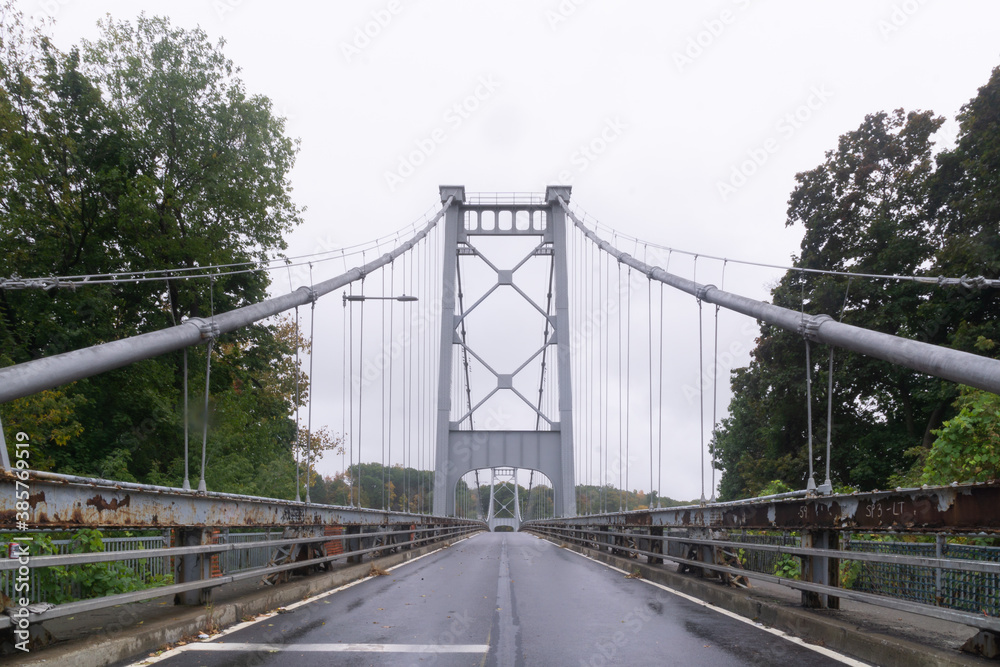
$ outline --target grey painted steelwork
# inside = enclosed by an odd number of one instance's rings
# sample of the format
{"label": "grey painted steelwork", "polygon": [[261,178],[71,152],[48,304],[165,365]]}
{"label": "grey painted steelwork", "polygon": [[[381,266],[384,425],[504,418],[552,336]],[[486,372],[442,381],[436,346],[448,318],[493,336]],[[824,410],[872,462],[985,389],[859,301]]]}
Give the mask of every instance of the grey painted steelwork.
{"label": "grey painted steelwork", "polygon": [[[449,525],[468,522],[459,519],[398,512],[342,507],[213,492],[204,493],[157,486],[33,471],[29,475],[31,528],[151,528],[189,526],[242,527],[247,526],[274,527],[340,525],[434,524]],[[13,529],[15,522],[15,475],[0,472],[0,529]]]}
{"label": "grey painted steelwork", "polygon": [[799,312],[721,290],[712,285],[703,285],[646,264],[619,250],[599,237],[571,212],[565,199],[560,199],[561,207],[585,235],[602,249],[623,263],[645,273],[648,277],[690,294],[704,301],[732,310],[790,331],[797,332],[811,340],[861,353],[940,378],[957,382],[1000,394],[1000,360],[883,333],[839,322],[827,315],[804,315]]}
{"label": "grey painted steelwork", "polygon": [[[184,572],[179,578],[179,583],[132,592],[60,604],[49,610],[28,616],[30,624],[171,594],[187,599],[189,604],[209,603],[213,588],[237,581],[319,566],[338,560],[358,562],[365,555],[399,549],[407,549],[457,537],[482,530],[482,522],[466,521],[409,530],[392,530],[394,524],[387,524],[374,532],[327,535],[314,529],[312,537],[239,544],[200,544],[160,549],[88,553],[32,558],[28,566],[32,569],[50,567],[69,567],[92,563],[118,561],[139,558],[173,557]],[[284,563],[259,567],[212,578],[208,555],[262,547],[277,549],[287,545],[297,549],[311,544],[314,554],[321,545],[339,541],[343,547],[341,553],[309,558],[310,551],[305,549],[306,559],[290,558]],[[192,543],[204,539],[209,531],[194,529],[186,536]],[[20,565],[15,558],[8,561],[0,560],[0,571],[17,569]],[[0,631],[11,626],[11,618],[3,614],[0,618]]]}
{"label": "grey painted steelwork", "polygon": [[[498,526],[506,526],[518,531],[523,520],[520,510],[519,491],[517,480],[517,468],[492,468],[491,473],[490,496],[487,523],[490,532],[495,532]],[[505,504],[497,498],[497,491],[500,486],[513,485],[513,498]],[[497,517],[497,512],[505,510],[513,514],[513,517]]]}
{"label": "grey painted steelwork", "polygon": [[[539,470],[549,478],[554,488],[554,511],[556,516],[573,516],[576,512],[572,417],[567,240],[567,222],[559,202],[569,199],[571,191],[568,186],[549,186],[543,203],[536,198],[467,202],[463,186],[441,186],[441,198],[455,201],[445,215],[442,279],[442,314],[440,341],[434,515],[453,516],[455,512],[455,493],[459,479],[469,471],[482,468],[507,467]],[[476,356],[456,332],[463,318],[456,312],[458,259],[460,254],[476,254],[467,243],[470,236],[538,236],[543,242],[534,252],[552,255],[555,302],[555,315],[544,313],[554,334],[546,345],[554,345],[558,359],[558,422],[536,410],[549,427],[549,431],[460,430],[459,425],[465,419],[451,420],[452,346],[461,345],[466,352]],[[483,214],[488,212],[498,220],[500,212],[510,212],[510,228],[483,225]],[[497,390],[512,390],[512,375],[501,375],[493,371],[497,378]],[[513,270],[498,270],[496,286],[512,284]],[[464,315],[476,308],[485,297],[465,310]],[[520,294],[537,309],[541,309],[522,293]]]}
{"label": "grey painted steelwork", "polygon": [[[932,487],[863,493],[754,500],[593,515],[572,518],[573,524],[584,526],[643,526],[718,529],[793,530],[826,530],[918,532],[985,533],[1000,535],[1000,482]],[[560,519],[530,520],[525,525],[559,525]]]}
{"label": "grey painted steelwork", "polygon": [[192,318],[177,326],[32,361],[0,369],[0,403],[6,402],[159,355],[204,343],[222,333],[233,331],[298,306],[313,302],[318,298],[357,280],[387,264],[409,250],[432,230],[451,205],[453,200],[446,198],[441,211],[414,236],[390,252],[362,266],[315,285],[311,288],[303,286],[288,294],[216,315],[210,319]]}

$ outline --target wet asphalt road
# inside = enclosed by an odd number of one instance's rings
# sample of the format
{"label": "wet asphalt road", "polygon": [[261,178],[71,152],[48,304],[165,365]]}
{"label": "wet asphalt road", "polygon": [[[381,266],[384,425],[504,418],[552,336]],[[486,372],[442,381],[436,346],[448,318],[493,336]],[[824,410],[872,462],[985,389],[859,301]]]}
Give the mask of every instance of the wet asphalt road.
{"label": "wet asphalt road", "polygon": [[797,644],[610,569],[530,535],[518,533],[484,533],[396,569],[387,576],[376,577],[210,641],[187,646],[184,651],[157,664],[169,666],[203,665],[207,667],[357,665],[575,665],[682,665],[686,667],[732,665],[834,665],[842,663]]}

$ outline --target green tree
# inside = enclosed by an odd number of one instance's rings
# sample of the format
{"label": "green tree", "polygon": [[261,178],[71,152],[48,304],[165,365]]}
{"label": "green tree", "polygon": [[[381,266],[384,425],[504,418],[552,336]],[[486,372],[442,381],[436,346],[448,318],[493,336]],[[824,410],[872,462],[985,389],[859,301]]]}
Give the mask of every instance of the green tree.
{"label": "green tree", "polygon": [[[134,24],[106,20],[99,39],[62,54],[8,2],[0,10],[0,148],[0,276],[84,275],[258,261],[284,248],[283,234],[299,223],[301,211],[293,204],[288,177],[297,149],[265,97],[247,93],[235,67],[201,30],[176,29],[165,19],[142,16]],[[97,285],[76,289],[0,290],[0,341],[5,357],[0,363],[18,363],[158,329],[192,317],[245,305],[266,297],[267,273],[248,272],[207,279]],[[180,484],[182,469],[181,353],[174,353],[90,378],[60,389],[62,430],[54,441],[68,435],[68,444],[47,450],[47,465],[62,472],[96,474],[101,470],[146,481]],[[298,372],[287,369],[295,350],[273,325],[256,325],[223,337],[213,349],[209,482],[214,489],[256,491],[283,469],[291,473],[288,485],[294,496],[292,453],[296,427],[289,419]],[[191,387],[204,386],[205,354],[191,353]],[[31,418],[25,411],[5,406],[5,427]]]}
{"label": "green tree", "polygon": [[1000,478],[1000,396],[991,393],[965,387],[954,405],[959,409],[958,414],[946,422],[934,433],[937,437],[926,458],[921,482],[927,484],[947,484],[954,481],[963,482],[984,482]]}
{"label": "green tree", "polygon": [[[787,226],[802,224],[805,232],[795,267],[877,274],[918,275],[934,256],[925,201],[932,168],[931,137],[944,121],[930,112],[869,114],[858,129],[843,136],[821,165],[796,177],[797,185],[789,200]],[[716,466],[723,470],[719,494],[726,499],[756,495],[774,479],[804,489],[808,469],[805,344],[801,335],[764,324],[748,368],[734,371],[731,411],[711,443]],[[836,480],[869,489],[883,485],[891,475],[912,463],[905,452],[924,441],[954,394],[940,382],[873,358],[838,352],[834,377],[834,439],[832,473]],[[918,312],[933,288],[910,283],[861,280],[789,271],[772,291],[773,303],[787,308],[841,317],[845,323],[909,337],[918,329]],[[825,410],[819,409],[827,397],[827,348],[813,344],[811,354],[814,408],[813,434],[826,433]],[[822,472],[822,439],[815,438],[814,466]]]}

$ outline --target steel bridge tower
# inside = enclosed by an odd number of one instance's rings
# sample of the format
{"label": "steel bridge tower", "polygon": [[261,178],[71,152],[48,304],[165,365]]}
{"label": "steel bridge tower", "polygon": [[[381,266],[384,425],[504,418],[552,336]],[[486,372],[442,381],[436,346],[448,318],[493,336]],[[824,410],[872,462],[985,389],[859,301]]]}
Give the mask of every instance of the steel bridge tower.
{"label": "steel bridge tower", "polygon": [[[519,488],[517,482],[517,468],[495,468],[491,470],[490,497],[486,520],[490,531],[494,532],[498,526],[509,526],[515,531],[519,530],[520,525],[523,520],[520,510]],[[506,500],[501,499],[498,492],[502,489]],[[510,514],[501,518],[500,514]]]}
{"label": "steel bridge tower", "polygon": [[[442,186],[440,190],[442,201],[455,197],[444,218],[443,277],[435,482],[433,512],[441,517],[455,515],[455,491],[460,478],[471,470],[489,468],[517,468],[538,470],[553,483],[555,516],[572,516],[576,515],[571,393],[567,234],[567,219],[558,199],[570,200],[570,186],[548,186],[544,200],[466,201],[464,186]],[[516,394],[537,412],[546,430],[460,430],[461,419],[453,422],[451,400],[454,345],[472,354],[459,332],[464,316],[456,311],[458,256],[478,254],[468,239],[477,236],[535,236],[540,242],[529,255],[552,255],[554,314],[548,314],[514,284],[513,276],[517,269],[497,271],[495,287],[510,286],[547,318],[551,334],[542,346],[554,346],[557,357],[558,418],[553,420],[544,415],[513,387],[513,378],[531,359],[512,374],[493,373],[496,377],[496,391],[508,391]],[[502,214],[509,214],[511,220],[527,220],[527,224],[512,224],[504,230],[498,224],[488,228],[482,224],[482,214],[490,211],[498,220]]]}

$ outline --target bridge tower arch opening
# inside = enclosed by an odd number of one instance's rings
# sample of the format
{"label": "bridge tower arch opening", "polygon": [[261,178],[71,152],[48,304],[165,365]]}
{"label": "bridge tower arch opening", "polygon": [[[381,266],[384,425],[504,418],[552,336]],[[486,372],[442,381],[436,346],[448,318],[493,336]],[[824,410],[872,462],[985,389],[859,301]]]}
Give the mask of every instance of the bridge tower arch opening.
{"label": "bridge tower arch opening", "polygon": [[[536,470],[551,480],[554,516],[576,515],[573,439],[573,420],[570,369],[570,336],[567,219],[558,199],[570,200],[570,186],[548,186],[544,198],[533,195],[467,195],[463,186],[441,186],[441,200],[454,199],[444,218],[439,378],[438,382],[434,514],[448,516],[456,515],[455,490],[464,474],[476,469]],[[510,368],[493,367],[470,344],[465,331],[470,315],[500,289],[512,290],[540,314],[545,327],[540,346],[521,365]],[[535,424],[509,424],[495,418],[473,419],[499,394],[512,395],[531,411]],[[463,301],[461,258],[479,260],[492,271],[491,282],[483,296],[471,303]],[[491,241],[499,242],[498,236],[533,238],[528,255],[509,266],[491,262],[485,251]],[[517,283],[517,275],[536,256],[550,260],[546,298],[535,300]],[[461,384],[463,365],[467,388],[470,357],[490,378],[483,397],[469,398],[466,406],[456,399],[456,374]],[[516,318],[509,318],[489,333],[519,341],[538,334]],[[519,385],[529,368],[541,362],[542,387],[531,401]],[[543,387],[550,387],[543,407]]]}
{"label": "bridge tower arch opening", "polygon": [[455,489],[456,513],[460,517],[477,519],[486,522],[490,530],[496,532],[507,530],[518,531],[523,522],[530,519],[549,519],[554,517],[554,502],[552,481],[538,470],[504,467],[470,470],[462,475],[459,487]]}

